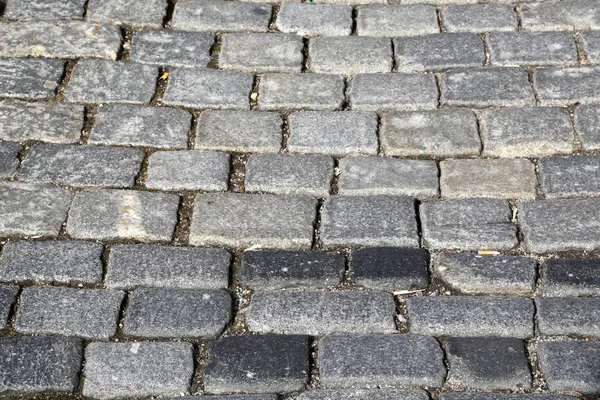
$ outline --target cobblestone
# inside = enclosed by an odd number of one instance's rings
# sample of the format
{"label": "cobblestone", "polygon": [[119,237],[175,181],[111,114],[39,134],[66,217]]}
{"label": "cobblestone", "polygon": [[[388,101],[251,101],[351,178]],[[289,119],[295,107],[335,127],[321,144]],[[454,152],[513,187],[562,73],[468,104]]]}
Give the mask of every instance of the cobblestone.
{"label": "cobblestone", "polygon": [[20,288],[16,286],[0,285],[0,330],[6,327],[7,320],[13,307],[15,301]]}
{"label": "cobblestone", "polygon": [[486,39],[490,55],[490,60],[493,65],[526,65],[530,66],[543,65],[575,65],[578,61],[576,46],[572,36],[566,32],[506,32],[498,33],[494,32],[486,35]]}
{"label": "cobblestone", "polygon": [[409,36],[421,35],[435,33],[439,33],[438,19],[435,7],[428,5],[405,5],[389,4],[391,5],[367,4],[369,5],[359,6],[356,21],[356,31],[359,36],[381,36],[386,37]]}
{"label": "cobblestone", "polygon": [[343,399],[356,400],[365,400],[369,399],[376,400],[389,400],[401,398],[405,400],[428,400],[428,395],[423,391],[417,390],[395,389],[349,389],[345,390],[327,389],[319,389],[303,392],[299,397],[300,400],[331,400],[345,398]]}
{"label": "cobblestone", "polygon": [[565,105],[579,103],[597,103],[600,99],[600,67],[575,67],[562,69],[554,68],[539,68],[534,71],[533,77],[533,81],[539,100],[540,105]]}
{"label": "cobblestone", "polygon": [[263,33],[230,33],[222,36],[219,57],[219,66],[226,70],[238,70],[250,72],[301,72],[303,60],[303,41],[301,37],[296,35]]}
{"label": "cobblestone", "polygon": [[536,307],[536,313],[538,330],[540,334],[549,336],[556,335],[570,335],[600,337],[600,299],[594,298],[541,297],[535,299]]}
{"label": "cobblestone", "polygon": [[542,266],[542,283],[541,288],[543,296],[600,296],[600,276],[597,272],[600,266],[597,259],[566,258],[564,259],[549,259],[544,262]]}
{"label": "cobblestone", "polygon": [[445,392],[440,395],[440,400],[575,400],[579,398],[577,397],[566,395],[543,393],[500,393],[478,392]]}
{"label": "cobblestone", "polygon": [[441,15],[447,32],[473,32],[508,31],[517,31],[517,17],[511,5],[507,4],[456,4],[442,8]]}
{"label": "cobblestone", "polygon": [[20,162],[18,158],[19,152],[23,149],[22,145],[15,143],[0,142],[0,177],[7,178],[11,176],[16,170],[20,164]]}
{"label": "cobblestone", "polygon": [[361,37],[325,37],[309,39],[309,69],[314,72],[319,73],[326,73],[348,75],[353,75],[361,73],[368,73],[391,72],[392,68],[392,49],[390,40],[385,38]]}
{"label": "cobblestone", "polygon": [[167,5],[167,1],[163,0],[147,0],[142,3],[135,0],[91,0],[87,6],[86,18],[91,21],[104,22],[119,25],[126,25],[134,27],[145,27],[158,28],[162,27],[162,22],[166,14]]}
{"label": "cobblestone", "polygon": [[586,31],[580,33],[579,38],[582,48],[588,60],[595,64],[600,64],[600,31]]}
{"label": "cobblestone", "polygon": [[290,3],[282,3],[277,17],[276,24],[279,31],[286,33],[292,33],[305,36],[343,36],[350,35],[352,28],[352,7],[347,5],[327,4],[313,4],[309,5]]}
{"label": "cobblestone", "polygon": [[575,30],[596,29],[600,28],[600,10],[594,0],[572,0],[568,2],[546,2],[530,4],[525,4],[520,8],[523,30]]}
{"label": "cobblestone", "polygon": [[139,31],[134,34],[131,41],[130,59],[135,62],[147,64],[177,67],[206,67],[211,59],[210,52],[214,42],[214,38],[211,34],[199,32],[167,31],[158,31]]}
{"label": "cobblestone", "polygon": [[173,16],[172,27],[179,30],[221,32],[266,32],[268,27],[271,16],[271,5],[267,4],[236,2],[232,2],[221,0],[181,0],[176,5]]}
{"label": "cobblestone", "polygon": [[575,110],[574,117],[574,123],[575,129],[582,143],[583,148],[587,150],[595,150],[600,149],[600,107],[596,106],[580,106]]}
{"label": "cobblestone", "polygon": [[600,157],[592,155],[572,156],[562,157],[558,156],[543,158],[539,160],[538,165],[540,178],[541,188],[547,198],[571,197],[584,196],[596,196],[600,194],[600,183],[596,178],[600,172]]}
{"label": "cobblestone", "polygon": [[60,19],[81,18],[84,13],[84,8],[85,0],[64,0],[57,2],[53,2],[49,8],[47,1],[35,2],[24,0],[11,0],[6,6],[3,17],[7,19],[23,20],[36,19]]}
{"label": "cobblestone", "polygon": [[50,99],[54,97],[59,81],[62,76],[65,63],[60,60],[38,59],[0,58],[0,96],[11,98],[38,99]]}

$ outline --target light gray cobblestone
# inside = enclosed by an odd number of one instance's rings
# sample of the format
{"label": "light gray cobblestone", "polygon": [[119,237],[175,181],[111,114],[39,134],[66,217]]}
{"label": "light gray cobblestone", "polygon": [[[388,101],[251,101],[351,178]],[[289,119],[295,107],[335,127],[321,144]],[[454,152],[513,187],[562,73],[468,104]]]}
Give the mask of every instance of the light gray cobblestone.
{"label": "light gray cobblestone", "polygon": [[596,31],[585,31],[580,33],[579,38],[580,43],[585,54],[587,58],[591,63],[596,64],[600,64],[600,30]]}
{"label": "light gray cobblestone", "polygon": [[535,66],[540,65],[552,65],[563,66],[576,65],[578,62],[577,49],[573,38],[570,33],[564,32],[493,32],[486,35],[486,39],[490,56],[490,62],[494,65],[500,65],[504,66],[519,65]]}
{"label": "light gray cobblestone", "polygon": [[600,157],[593,155],[581,155],[579,156],[556,156],[539,159],[538,164],[541,188],[547,198],[574,197],[581,197],[596,196],[600,195],[600,183],[597,178],[600,173]]}
{"label": "light gray cobblestone", "polygon": [[214,42],[214,35],[201,32],[165,31],[147,30],[149,31],[139,31],[134,34],[131,40],[131,48],[129,57],[132,61],[144,64],[148,64],[177,67],[205,67],[211,59],[210,52]]}
{"label": "light gray cobblestone", "polygon": [[292,109],[301,110],[327,110],[331,111],[341,109],[344,99],[344,80],[342,76],[319,74],[266,74],[261,76],[258,98],[258,109],[267,111]]}
{"label": "light gray cobblestone", "polygon": [[162,27],[163,20],[166,15],[167,9],[167,1],[163,0],[145,0],[143,3],[136,0],[89,0],[87,7],[86,19],[95,22],[104,22],[119,25],[126,25],[136,27],[147,27],[158,28]]}
{"label": "light gray cobblestone", "polygon": [[435,7],[429,5],[425,5],[371,4],[359,6],[356,21],[356,31],[359,36],[378,36],[389,37],[412,36],[436,33],[440,31],[438,24],[438,19]]}
{"label": "light gray cobblestone", "polygon": [[345,36],[351,34],[352,24],[352,9],[349,5],[327,4],[310,4],[310,5],[291,3],[283,3],[280,7],[276,21],[276,25],[279,31],[286,33],[293,33],[305,36]]}
{"label": "light gray cobblestone", "polygon": [[596,29],[600,28],[600,9],[596,0],[573,0],[564,2],[554,2],[556,1],[527,4],[523,4],[520,9],[523,30],[577,30]]}
{"label": "light gray cobblestone", "polygon": [[574,115],[574,126],[580,140],[584,149],[589,150],[595,150],[600,149],[600,106],[580,106],[576,108]]}
{"label": "light gray cobblestone", "polygon": [[23,148],[23,146],[17,143],[4,142],[0,142],[0,177],[7,178],[11,176],[16,170],[20,164],[18,157],[19,154]]}
{"label": "light gray cobblestone", "polygon": [[54,97],[64,70],[65,62],[61,60],[18,58],[0,58],[0,96],[11,98],[40,99],[49,99]]}
{"label": "light gray cobblestone", "polygon": [[539,334],[548,336],[557,335],[572,335],[593,337],[600,338],[600,298],[593,298],[541,297],[535,299],[536,307],[536,317]]}
{"label": "light gray cobblestone", "polygon": [[234,2],[219,0],[182,0],[177,3],[173,14],[172,27],[176,29],[193,31],[248,32],[266,32],[268,27],[271,16],[271,5],[267,4]]}
{"label": "light gray cobblestone", "polygon": [[445,27],[448,32],[475,32],[506,31],[517,31],[517,17],[511,5],[507,4],[491,4],[463,4],[449,5],[443,8],[441,12],[442,19]]}
{"label": "light gray cobblestone", "polygon": [[32,19],[43,20],[80,18],[83,17],[85,0],[48,0],[44,1],[12,0],[7,4],[3,15],[5,19],[26,20]]}
{"label": "light gray cobblestone", "polygon": [[571,68],[539,68],[534,71],[533,78],[533,83],[538,95],[540,105],[566,105],[578,103],[598,103],[600,100],[600,67],[575,67]]}
{"label": "light gray cobblestone", "polygon": [[18,286],[0,285],[0,330],[6,327],[7,320],[11,311],[19,290]]}
{"label": "light gray cobblestone", "polygon": [[376,73],[391,72],[393,55],[391,41],[385,38],[363,37],[330,37],[314,38],[309,40],[308,61],[309,68],[312,72],[348,75],[353,75],[361,73]]}

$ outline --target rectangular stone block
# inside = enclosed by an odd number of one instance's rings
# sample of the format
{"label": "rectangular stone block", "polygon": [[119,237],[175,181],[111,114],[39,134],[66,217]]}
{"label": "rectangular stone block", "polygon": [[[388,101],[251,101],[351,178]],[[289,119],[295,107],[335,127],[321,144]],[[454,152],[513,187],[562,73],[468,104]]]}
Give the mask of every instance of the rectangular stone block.
{"label": "rectangular stone block", "polygon": [[600,338],[600,298],[539,297],[535,299],[536,309],[536,317],[539,334],[546,336],[569,335],[592,337]]}
{"label": "rectangular stone block", "polygon": [[534,66],[539,65],[552,65],[563,66],[576,65],[578,62],[577,49],[573,38],[570,33],[564,32],[493,32],[486,35],[486,39],[491,63],[495,65],[509,66],[520,65]]}
{"label": "rectangular stone block", "polygon": [[436,33],[439,33],[438,19],[435,7],[421,4],[417,5],[379,4],[369,4],[357,7],[356,30],[359,36],[377,36],[390,37],[413,36]]}
{"label": "rectangular stone block", "polygon": [[19,287],[17,286],[0,285],[0,329],[4,329],[8,321],[8,318],[12,310],[17,296],[19,291]]}
{"label": "rectangular stone block", "polygon": [[232,2],[221,0],[181,0],[176,4],[171,25],[174,29],[190,31],[229,32],[266,32],[271,18],[271,4],[266,4],[254,3]]}
{"label": "rectangular stone block", "polygon": [[20,162],[18,158],[19,153],[23,150],[23,146],[17,143],[4,142],[0,142],[0,177],[9,178],[16,170],[19,166]]}
{"label": "rectangular stone block", "polygon": [[345,75],[352,75],[362,73],[370,73],[391,72],[393,55],[391,41],[386,38],[362,37],[343,37],[329,37],[313,38],[309,40],[308,63],[310,71],[318,73],[325,73]]}
{"label": "rectangular stone block", "polygon": [[297,3],[282,3],[277,15],[276,24],[278,30],[285,33],[292,33],[304,36],[343,36],[350,35],[352,27],[352,9],[349,5],[323,4],[312,4],[308,5]]}
{"label": "rectangular stone block", "polygon": [[574,115],[574,122],[575,130],[577,133],[584,149],[589,150],[595,150],[600,149],[600,106],[580,106],[576,108]]}
{"label": "rectangular stone block", "polygon": [[539,99],[540,105],[568,105],[578,103],[598,103],[600,100],[600,67],[576,67],[563,69],[551,68],[539,68],[534,71],[533,80]]}
{"label": "rectangular stone block", "polygon": [[206,67],[211,60],[211,56],[210,52],[215,40],[213,34],[198,32],[190,32],[166,30],[161,31],[157,30],[150,30],[146,31],[139,31],[134,34],[131,40],[131,47],[129,57],[132,61],[144,64],[178,67]]}
{"label": "rectangular stone block", "polygon": [[163,0],[145,0],[141,2],[137,0],[89,0],[87,7],[86,18],[91,21],[96,22],[103,22],[118,25],[125,25],[137,28],[144,27],[161,28],[167,12],[167,1]]}
{"label": "rectangular stone block", "polygon": [[419,390],[393,389],[315,389],[317,390],[304,391],[299,397],[300,400],[330,400],[339,399],[362,400],[391,400],[395,399],[412,400],[428,400],[428,395],[425,391]]}
{"label": "rectangular stone block", "polygon": [[523,30],[535,31],[540,30],[544,31],[551,30],[577,30],[600,29],[600,8],[595,0],[572,0],[565,2],[547,2],[527,4],[523,4],[520,9]]}
{"label": "rectangular stone block", "polygon": [[30,58],[0,58],[0,96],[11,98],[38,99],[50,99],[54,97],[64,71],[65,62],[62,60],[38,59]]}
{"label": "rectangular stone block", "polygon": [[595,64],[600,64],[600,31],[585,31],[580,33],[579,38],[580,43],[585,54],[588,60]]}
{"label": "rectangular stone block", "polygon": [[545,393],[501,393],[479,392],[446,392],[441,394],[440,399],[445,400],[576,400],[578,397],[566,395]]}
{"label": "rectangular stone block", "polygon": [[600,267],[600,259],[576,258],[564,258],[562,259],[547,259],[542,265],[542,280],[541,289],[544,296],[568,297],[569,296],[600,296],[600,274],[597,273]]}
{"label": "rectangular stone block", "polygon": [[597,178],[600,173],[600,157],[593,155],[582,155],[580,156],[558,156],[543,158],[538,161],[541,188],[547,198],[574,197],[586,197],[597,196],[600,192],[600,183]]}
{"label": "rectangular stone block", "polygon": [[11,0],[6,6],[3,17],[7,19],[24,20],[37,19],[35,20],[57,19],[57,20],[83,18],[85,0],[55,0],[37,1],[33,2],[28,0]]}
{"label": "rectangular stone block", "polygon": [[494,31],[517,31],[517,16],[513,8],[510,4],[456,4],[442,8],[441,13],[442,19],[447,32],[475,32],[480,33]]}

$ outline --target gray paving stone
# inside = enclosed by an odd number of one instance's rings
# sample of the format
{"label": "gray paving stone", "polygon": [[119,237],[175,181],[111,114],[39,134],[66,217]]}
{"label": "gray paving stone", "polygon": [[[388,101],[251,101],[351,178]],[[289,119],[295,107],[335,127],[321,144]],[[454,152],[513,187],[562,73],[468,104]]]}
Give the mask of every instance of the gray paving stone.
{"label": "gray paving stone", "polygon": [[4,142],[0,142],[0,177],[7,178],[11,176],[15,171],[20,164],[18,157],[19,152],[22,150],[23,146],[17,143]]}
{"label": "gray paving stone", "polygon": [[5,328],[10,313],[19,291],[19,287],[17,286],[0,285],[0,329]]}
{"label": "gray paving stone", "polygon": [[103,60],[84,60],[77,63],[74,68],[70,80],[64,93],[65,102],[94,103],[123,103],[140,104],[149,103],[154,94],[158,75],[158,69],[152,66]]}
{"label": "gray paving stone", "polygon": [[355,5],[362,4],[381,3],[385,3],[385,0],[315,0],[314,3],[319,4],[342,4]]}
{"label": "gray paving stone", "polygon": [[600,157],[592,155],[581,155],[579,156],[568,156],[564,157],[558,156],[543,158],[539,160],[538,165],[540,177],[541,188],[547,198],[551,198],[589,196],[597,196],[600,192],[600,182],[596,179],[600,171]]}
{"label": "gray paving stone", "polygon": [[172,237],[177,221],[177,212],[179,204],[179,196],[168,194],[127,190],[104,189],[84,191],[77,193],[74,198],[69,213],[69,218],[67,222],[67,233],[76,239],[114,240],[119,239],[132,239],[143,242],[150,241],[170,241]]}
{"label": "gray paving stone", "polygon": [[301,110],[337,110],[341,108],[345,98],[344,93],[345,86],[343,77],[334,75],[314,74],[266,74],[261,76],[259,88],[258,109],[267,111],[292,109]]}
{"label": "gray paving stone", "polygon": [[128,289],[144,287],[185,288],[194,289],[221,289],[227,288],[231,256],[226,250],[202,248],[161,246],[142,244],[134,245],[118,245],[111,247],[108,262],[105,281],[107,288]]}
{"label": "gray paving stone", "polygon": [[528,80],[528,75],[525,69],[513,67],[500,68],[495,67],[477,69],[453,70],[446,72],[442,75],[441,86],[441,102],[442,106],[477,107],[512,106],[534,106],[535,102],[531,86]]}
{"label": "gray paving stone", "polygon": [[135,27],[144,27],[161,28],[167,11],[167,1],[163,0],[146,0],[142,2],[135,0],[90,0],[87,6],[86,18],[90,21],[95,22],[104,22],[117,25],[125,25]]}
{"label": "gray paving stone", "polygon": [[595,150],[600,149],[600,106],[580,106],[576,108],[574,115],[574,121],[575,131],[576,131],[584,149],[589,150]]}
{"label": "gray paving stone", "polygon": [[57,236],[66,217],[71,201],[71,193],[64,189],[48,185],[22,183],[18,182],[0,182],[0,236],[7,236],[17,235],[22,236]]}
{"label": "gray paving stone", "polygon": [[241,267],[237,270],[239,283],[246,287],[260,289],[278,289],[290,287],[321,287],[334,286],[339,284],[345,269],[345,259],[343,255],[335,253],[271,250],[248,250],[242,253]]}
{"label": "gray paving stone", "polygon": [[380,141],[386,156],[418,157],[422,156],[435,157],[468,156],[479,155],[481,150],[481,142],[479,137],[477,119],[472,111],[455,109],[405,113],[382,113],[381,118]]}
{"label": "gray paving stone", "polygon": [[420,212],[424,243],[431,249],[445,249],[478,250],[482,249],[507,250],[514,248],[518,243],[516,227],[511,223],[512,212],[508,201],[498,199],[480,198],[465,198],[467,199],[448,200],[443,202],[425,203],[420,206]]}
{"label": "gray paving stone", "polygon": [[321,155],[286,154],[264,154],[262,155],[253,155],[249,158],[246,168],[245,191],[250,192],[266,192],[278,194],[293,194],[320,197],[329,197],[331,182],[333,178],[334,162],[332,157]]}
{"label": "gray paving stone", "polygon": [[0,338],[0,393],[6,394],[17,393],[60,392],[72,393],[76,388],[79,382],[78,375],[82,360],[82,339],[52,336],[48,337],[8,336]]}
{"label": "gray paving stone", "polygon": [[317,390],[304,391],[299,397],[300,400],[338,400],[342,399],[359,400],[391,400],[395,399],[412,400],[428,400],[428,396],[426,392],[419,390],[395,389],[348,389],[344,390],[328,389],[315,389]]}
{"label": "gray paving stone", "polygon": [[390,111],[394,110],[403,111],[434,109],[438,106],[438,89],[433,74],[410,74],[394,73],[392,74],[360,74],[355,76],[349,84],[349,103],[352,110],[377,111]]}
{"label": "gray paving stone", "polygon": [[356,112],[331,112],[315,111],[309,112],[294,113],[288,116],[290,135],[287,145],[289,151],[301,153],[318,153],[334,155],[363,154],[377,155],[378,143],[377,135],[378,119],[376,113]]}
{"label": "gray paving stone", "polygon": [[118,104],[99,107],[95,119],[89,138],[89,144],[120,145],[143,146],[161,148],[186,148],[192,119],[192,115],[186,111],[172,108],[156,107],[148,107]]}
{"label": "gray paving stone", "polygon": [[600,337],[600,298],[578,298],[556,297],[540,297],[535,299],[536,309],[536,317],[539,334],[547,336],[558,335],[572,335],[594,337]]}
{"label": "gray paving stone", "polygon": [[176,396],[189,393],[189,386],[194,371],[193,348],[192,343],[160,342],[106,343],[97,342],[87,345],[85,352],[85,358],[83,395],[99,399],[105,399],[129,397],[164,396]]}
{"label": "gray paving stone", "polygon": [[560,153],[570,153],[573,149],[572,144],[574,139],[573,128],[567,110],[557,108],[534,107],[530,108],[512,108],[487,110],[480,114],[480,129],[484,146],[483,151],[484,156],[501,157],[536,157]]}
{"label": "gray paving stone", "polygon": [[453,68],[466,68],[483,66],[485,59],[484,42],[474,33],[443,33],[420,36],[397,38],[393,39],[395,60],[398,71],[404,72],[423,71],[438,71]]}
{"label": "gray paving stone", "polygon": [[576,65],[578,62],[577,49],[573,38],[570,33],[564,32],[493,32],[486,35],[486,40],[490,56],[490,60],[493,65],[500,65],[504,66],[517,65],[526,65],[530,66],[545,65],[557,65],[561,66]]}
{"label": "gray paving stone", "polygon": [[408,313],[411,333],[438,336],[477,337],[505,337],[528,338],[533,335],[534,304],[530,298],[496,296],[422,296],[407,299]]}
{"label": "gray paving stone", "polygon": [[572,250],[584,250],[589,251],[600,248],[600,233],[597,229],[600,206],[600,199],[558,199],[552,200],[525,202],[519,204],[519,223],[524,236],[526,248],[533,253],[545,253]]}
{"label": "gray paving stone", "polygon": [[206,395],[180,396],[167,399],[169,400],[276,400],[279,398],[277,394],[226,394],[222,395]]}
{"label": "gray paving stone", "polygon": [[486,256],[474,254],[456,253],[440,253],[436,258],[434,264],[434,274],[449,288],[463,294],[469,294],[480,295],[484,294],[499,295],[531,295],[535,289],[536,279],[536,261],[530,258],[515,256]]}
{"label": "gray paving stone", "polygon": [[393,296],[388,293],[369,291],[326,292],[322,291],[264,291],[253,293],[250,306],[245,314],[245,321],[250,331],[261,333],[302,334],[317,336],[337,332],[356,333],[395,332],[395,305]]}
{"label": "gray paving stone", "polygon": [[478,392],[448,392],[440,394],[440,400],[576,400],[580,398],[578,397],[565,395],[544,393],[500,393]]}
{"label": "gray paving stone", "polygon": [[101,258],[103,247],[100,243],[73,240],[63,241],[56,241],[26,241],[8,242],[3,246],[0,264],[0,280],[21,283],[51,283],[74,284],[82,283],[93,284],[102,282],[103,268]]}
{"label": "gray paving stone", "polygon": [[383,246],[418,247],[418,239],[413,198],[401,196],[333,196],[326,200],[322,210],[320,240],[326,248],[353,246],[379,247]]}
{"label": "gray paving stone", "polygon": [[82,18],[84,13],[84,8],[85,0],[43,0],[34,2],[27,0],[11,0],[6,5],[3,17],[7,19],[25,20],[34,19],[38,20],[43,19],[69,19]]}
{"label": "gray paving stone", "polygon": [[256,246],[272,248],[308,249],[312,246],[313,232],[313,227],[316,211],[316,199],[291,195],[281,195],[224,193],[202,194],[196,196],[191,226],[190,241],[191,245],[212,245],[236,247],[245,247]]}
{"label": "gray paving stone", "polygon": [[323,4],[309,4],[283,3],[280,7],[276,21],[276,25],[279,31],[286,33],[292,33],[304,36],[343,36],[350,35],[352,28],[352,9],[349,5]]}
{"label": "gray paving stone", "polygon": [[[425,336],[401,334],[393,335],[371,335],[338,335],[326,336],[319,342],[319,370],[321,386],[326,388],[369,387],[376,385],[397,386],[402,385],[436,387],[442,386],[446,372],[443,362],[443,354],[435,338]],[[402,368],[397,367],[402,364]]]}
{"label": "gray paving stone", "polygon": [[150,64],[177,67],[206,67],[211,59],[210,52],[214,42],[214,36],[208,33],[165,30],[164,31],[151,30],[147,31],[139,31],[134,34],[131,40],[131,48],[129,57],[132,61],[144,64]]}
{"label": "gray paving stone", "polygon": [[495,31],[517,31],[517,17],[512,5],[506,4],[456,4],[442,8],[441,13],[442,19],[447,32],[478,32],[476,33]]}
{"label": "gray paving stone", "polygon": [[370,4],[358,7],[358,11],[356,19],[356,31],[359,36],[377,36],[392,37],[421,35],[435,33],[439,33],[438,19],[435,7],[428,5],[409,5],[387,4],[383,5],[375,4]]}
{"label": "gray paving stone", "polygon": [[542,295],[547,296],[558,296],[562,297],[573,296],[600,296],[600,274],[597,273],[600,269],[600,259],[567,258],[563,259],[547,259],[542,265],[542,280],[541,287]]}
{"label": "gray paving stone", "polygon": [[451,159],[440,162],[441,175],[440,182],[441,193],[444,198],[459,197],[482,197],[516,199],[535,199],[537,183],[535,165],[527,159],[520,158],[516,159]]}
{"label": "gray paving stone", "polygon": [[555,391],[573,391],[591,395],[598,395],[600,392],[600,342],[576,341],[565,341],[563,342],[543,342],[539,344],[538,351],[538,357],[541,371],[546,379],[550,390]]}
{"label": "gray paving stone", "polygon": [[232,2],[220,0],[182,0],[177,3],[173,16],[172,27],[176,29],[193,31],[246,32],[266,32],[271,18],[271,5],[267,4]]}
{"label": "gray paving stone", "polygon": [[297,392],[305,389],[309,376],[309,337],[297,335],[253,335],[251,336],[235,336],[223,338],[215,342],[209,350],[209,360],[204,369],[204,388],[207,393],[223,393],[234,392],[257,393],[273,392],[282,393]]}
{"label": "gray paving stone", "polygon": [[202,69],[180,68],[170,74],[169,81],[162,102],[167,105],[194,108],[227,109],[238,109],[245,110],[249,109],[249,97],[253,83],[253,77],[250,73],[233,71],[226,71],[210,69]]}
{"label": "gray paving stone", "polygon": [[86,339],[108,339],[116,333],[121,303],[124,297],[124,292],[101,289],[81,289],[58,287],[26,287],[21,294],[19,307],[14,326],[16,331],[24,334],[76,336]]}
{"label": "gray paving stone", "polygon": [[46,183],[77,187],[128,187],[133,186],[136,176],[139,172],[144,156],[144,152],[134,149],[113,147],[54,144],[38,144],[33,146],[23,161],[19,176],[20,181]]}
{"label": "gray paving stone", "polygon": [[589,61],[595,64],[600,64],[600,31],[585,31],[580,33],[579,38],[582,48]]}
{"label": "gray paving stone", "polygon": [[229,174],[229,154],[220,152],[207,152],[192,150],[190,151],[159,151],[150,155],[145,186],[149,188],[168,191],[188,190],[219,191],[227,190]]}
{"label": "gray paving stone", "polygon": [[329,37],[313,38],[309,40],[308,61],[309,68],[312,72],[351,75],[362,73],[368,73],[391,72],[393,59],[391,40],[385,38],[365,37]]}
{"label": "gray paving stone", "polygon": [[523,340],[515,338],[447,338],[445,342],[445,350],[448,360],[449,372],[446,384],[466,387],[470,389],[499,390],[503,389],[514,390],[525,389],[531,387],[531,376],[525,350],[525,344]]}
{"label": "gray paving stone", "polygon": [[0,58],[0,96],[11,98],[42,99],[49,99],[53,98],[64,71],[65,62],[61,60],[39,59]]}
{"label": "gray paving stone", "polygon": [[566,105],[578,103],[584,104],[589,103],[598,103],[600,100],[600,67],[575,67],[571,68],[539,68],[534,71],[533,78],[533,83],[538,95],[540,105]]}
{"label": "gray paving stone", "polygon": [[523,30],[577,30],[596,29],[600,28],[600,9],[596,0],[571,0],[564,2],[547,2],[527,4],[523,4],[520,9]]}
{"label": "gray paving stone", "polygon": [[384,157],[344,157],[339,162],[339,170],[338,193],[342,195],[404,195],[424,199],[430,199],[438,196],[438,170],[434,161],[418,160],[403,160]]}

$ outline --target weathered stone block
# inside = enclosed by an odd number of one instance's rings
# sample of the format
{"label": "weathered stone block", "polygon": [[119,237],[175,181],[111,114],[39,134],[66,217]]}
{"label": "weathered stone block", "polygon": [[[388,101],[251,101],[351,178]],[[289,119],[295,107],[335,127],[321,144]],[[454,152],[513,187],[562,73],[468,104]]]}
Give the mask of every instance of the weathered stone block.
{"label": "weathered stone block", "polygon": [[258,105],[259,110],[286,110],[290,109],[303,110],[336,110],[341,109],[344,99],[344,77],[334,75],[314,74],[266,74],[261,76],[259,88]]}
{"label": "weathered stone block", "polygon": [[214,36],[208,33],[176,31],[168,30],[161,31],[157,30],[150,30],[146,31],[139,31],[133,34],[131,41],[130,59],[135,62],[146,64],[177,67],[206,67],[211,59],[210,51],[214,43]]}

